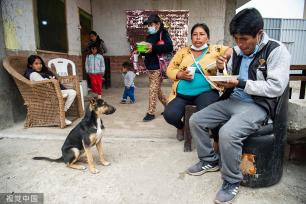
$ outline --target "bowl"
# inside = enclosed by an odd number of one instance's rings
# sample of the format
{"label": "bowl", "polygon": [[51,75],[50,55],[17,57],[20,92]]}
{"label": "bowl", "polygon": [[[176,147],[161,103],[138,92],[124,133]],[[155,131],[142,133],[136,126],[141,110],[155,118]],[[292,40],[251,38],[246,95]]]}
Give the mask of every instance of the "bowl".
{"label": "bowl", "polygon": [[148,46],[145,44],[137,43],[136,46],[137,51],[140,53],[145,53],[147,50]]}

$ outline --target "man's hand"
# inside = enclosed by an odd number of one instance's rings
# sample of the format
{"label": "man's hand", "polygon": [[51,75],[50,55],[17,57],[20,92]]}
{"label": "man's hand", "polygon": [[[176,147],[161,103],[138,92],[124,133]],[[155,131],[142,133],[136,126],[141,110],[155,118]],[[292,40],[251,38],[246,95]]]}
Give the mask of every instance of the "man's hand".
{"label": "man's hand", "polygon": [[180,80],[180,79],[187,80],[192,80],[192,74],[190,74],[188,70],[183,70],[185,71],[179,71],[176,76],[176,78]]}
{"label": "man's hand", "polygon": [[227,48],[229,49],[225,50],[224,54],[219,56],[216,61],[217,68],[220,70],[223,70],[224,68],[224,62],[226,65],[231,56],[233,52],[233,49],[231,48]]}
{"label": "man's hand", "polygon": [[224,63],[227,64],[227,56],[223,55],[221,55],[217,58],[216,63],[216,65],[219,70],[223,70],[224,68]]}
{"label": "man's hand", "polygon": [[221,81],[217,82],[216,83],[221,86],[224,86],[224,88],[233,88],[237,86],[239,82],[237,79],[232,79],[222,82]]}

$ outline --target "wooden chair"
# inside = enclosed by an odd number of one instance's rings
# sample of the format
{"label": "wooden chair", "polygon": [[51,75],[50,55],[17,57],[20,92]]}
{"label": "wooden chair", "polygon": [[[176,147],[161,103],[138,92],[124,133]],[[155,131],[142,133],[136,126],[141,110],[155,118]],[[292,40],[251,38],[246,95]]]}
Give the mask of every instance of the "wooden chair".
{"label": "wooden chair", "polygon": [[24,125],[27,129],[28,127],[43,126],[58,126],[63,129],[66,126],[65,121],[65,117],[64,106],[65,100],[62,95],[60,87],[58,81],[65,83],[69,82],[77,93],[76,97],[73,103],[69,109],[66,113],[66,117],[73,117],[74,120],[84,115],[84,113],[81,102],[79,83],[77,76],[72,76],[58,77],[58,80],[52,79],[48,80],[40,81],[31,81],[25,78],[23,75],[26,69],[27,58],[19,56],[12,56],[4,58],[3,63],[4,67],[14,80],[24,100],[24,104],[26,105],[27,109],[27,113],[26,120]]}

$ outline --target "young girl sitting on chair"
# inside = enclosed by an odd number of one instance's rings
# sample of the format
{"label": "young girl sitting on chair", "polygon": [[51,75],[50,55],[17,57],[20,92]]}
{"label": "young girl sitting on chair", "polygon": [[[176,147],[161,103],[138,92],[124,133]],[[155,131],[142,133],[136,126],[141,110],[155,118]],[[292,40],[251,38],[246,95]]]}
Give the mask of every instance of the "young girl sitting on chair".
{"label": "young girl sitting on chair", "polygon": [[[25,73],[24,76],[28,79],[32,81],[37,81],[46,80],[50,79],[55,78],[54,74],[46,67],[44,62],[40,56],[36,55],[32,55],[28,57],[27,68]],[[67,97],[67,99],[64,106],[64,111],[66,112],[72,104],[76,96],[76,91],[72,89],[67,89],[61,84],[60,83],[61,90],[63,97]],[[71,125],[72,123],[71,121],[65,118],[65,121],[66,125]]]}

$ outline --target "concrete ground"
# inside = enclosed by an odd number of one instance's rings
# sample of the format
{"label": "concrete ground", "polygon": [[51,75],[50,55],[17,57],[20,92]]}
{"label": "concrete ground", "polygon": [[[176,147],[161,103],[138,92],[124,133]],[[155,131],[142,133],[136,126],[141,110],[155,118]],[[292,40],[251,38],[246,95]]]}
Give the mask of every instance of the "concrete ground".
{"label": "concrete ground", "polygon": [[[112,164],[106,167],[99,164],[96,150],[94,150],[94,158],[101,173],[94,175],[87,170],[83,171],[69,169],[63,164],[31,160],[35,156],[45,156],[56,158],[60,156],[60,149],[65,138],[72,127],[61,129],[55,127],[45,128],[34,128],[24,129],[22,124],[17,124],[12,128],[0,131],[0,193],[16,192],[33,193],[44,193],[45,203],[71,203],[75,204],[82,203],[111,203],[142,203],[173,203],[177,204],[194,203],[208,204],[213,203],[214,196],[221,184],[220,172],[208,173],[200,177],[189,176],[184,173],[185,169],[197,161],[196,151],[187,153],[183,152],[183,142],[178,142],[175,137],[176,130],[165,122],[161,114],[163,107],[159,104],[155,120],[147,123],[141,122],[147,110],[147,98],[148,92],[147,88],[136,88],[136,94],[137,100],[136,104],[119,104],[122,92],[121,88],[106,89],[103,94],[106,101],[116,107],[117,111],[112,115],[105,116],[103,121],[106,128],[103,140],[106,156]],[[286,160],[282,179],[279,183],[271,187],[254,189],[245,187],[241,187],[236,203],[243,204],[282,204],[306,203],[306,163],[297,164]],[[170,91],[170,87],[164,87],[166,94]]]}

